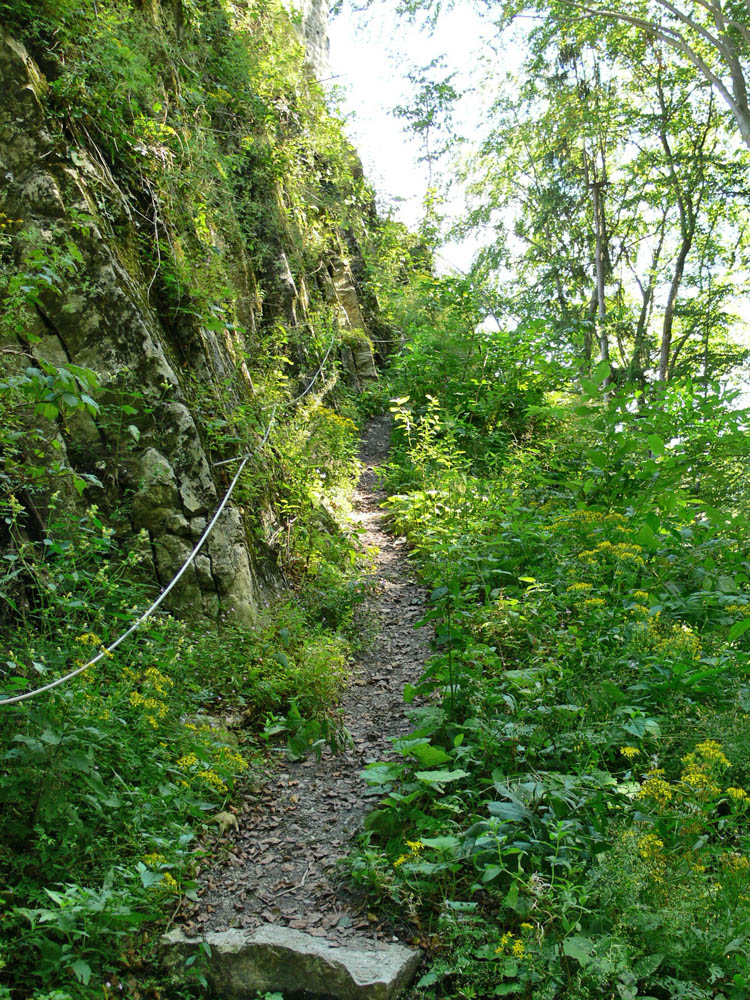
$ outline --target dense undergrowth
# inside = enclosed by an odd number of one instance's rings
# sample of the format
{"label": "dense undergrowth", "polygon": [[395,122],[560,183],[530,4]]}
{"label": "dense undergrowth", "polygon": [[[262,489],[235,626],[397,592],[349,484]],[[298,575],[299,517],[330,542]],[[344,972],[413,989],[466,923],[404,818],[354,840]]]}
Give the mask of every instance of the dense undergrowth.
{"label": "dense undergrowth", "polygon": [[[228,618],[214,626],[157,615],[116,652],[71,682],[30,702],[4,708],[0,721],[2,772],[0,779],[2,903],[0,996],[160,996],[165,988],[153,948],[155,937],[184,899],[196,898],[194,876],[202,858],[216,850],[229,823],[234,789],[260,779],[269,766],[263,750],[269,736],[285,733],[291,752],[304,753],[323,738],[335,742],[341,731],[334,708],[357,640],[352,618],[366,588],[364,567],[356,562],[351,538],[336,525],[345,508],[346,479],[339,478],[338,491],[329,492],[327,531],[309,517],[305,520],[306,544],[289,551],[291,567],[298,561],[296,590],[260,611],[253,629],[235,627]],[[62,515],[49,526],[46,561],[34,564],[31,542],[20,554],[36,572],[35,597],[43,606],[3,634],[4,667],[21,681],[30,663],[39,684],[90,658],[130,622],[153,594],[151,585],[137,583],[139,555],[126,555],[95,507],[74,519]],[[356,442],[355,425],[349,420],[347,434],[349,453]]]}
{"label": "dense undergrowth", "polygon": [[405,692],[416,703],[411,734],[396,743],[397,762],[374,764],[363,775],[384,795],[351,862],[351,873],[382,905],[415,924],[433,959],[412,997],[659,998],[749,997],[750,691],[747,680],[750,596],[747,554],[746,415],[721,385],[676,383],[639,393],[607,384],[608,365],[580,378],[573,361],[538,350],[539,326],[508,334],[478,330],[465,282],[429,282],[407,307],[415,318],[410,343],[393,368],[394,453],[387,475],[393,524],[410,540],[413,559],[432,591],[426,620],[435,630],[434,653],[420,682]]}
{"label": "dense undergrowth", "polygon": [[[127,627],[155,596],[153,539],[134,530],[130,502],[138,483],[123,486],[123,467],[148,446],[162,447],[161,409],[178,393],[190,410],[208,461],[231,459],[266,442],[241,475],[233,501],[245,515],[247,537],[273,565],[273,578],[250,629],[233,625],[229,606],[214,624],[194,609],[182,620],[159,613],[117,651],[71,682],[30,701],[0,709],[0,998],[159,997],[169,990],[156,962],[155,941],[185,898],[194,898],[196,868],[232,822],[233,792],[266,771],[265,743],[283,733],[293,753],[341,736],[335,705],[361,632],[352,619],[367,583],[343,517],[356,468],[357,412],[340,363],[342,346],[366,339],[365,331],[348,329],[330,298],[329,267],[350,266],[377,228],[370,195],[353,152],[306,65],[294,24],[279,3],[130,3],[125,0],[5,0],[0,6],[4,29],[25,45],[48,79],[40,101],[62,191],[76,170],[93,161],[108,181],[92,183],[89,211],[49,220],[0,213],[0,598],[0,687],[4,698],[40,685],[87,661]],[[131,371],[97,370],[43,355],[38,315],[63,302],[62,315],[94,294],[88,267],[91,243],[108,242],[163,336],[180,384],[142,385]],[[213,371],[212,335],[228,347],[232,370]],[[232,478],[226,467],[215,476],[219,496]],[[285,260],[296,299],[277,275]]]}

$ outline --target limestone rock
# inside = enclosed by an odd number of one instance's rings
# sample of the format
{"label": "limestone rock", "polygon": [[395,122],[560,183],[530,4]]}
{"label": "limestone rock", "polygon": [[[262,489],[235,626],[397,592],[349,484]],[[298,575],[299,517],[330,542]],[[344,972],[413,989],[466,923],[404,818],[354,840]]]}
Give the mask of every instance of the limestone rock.
{"label": "limestone rock", "polygon": [[[194,354],[186,358],[183,331],[165,324],[150,299],[153,276],[142,273],[137,259],[126,248],[136,238],[127,195],[118,185],[105,161],[72,144],[63,149],[48,124],[48,110],[42,98],[48,85],[24,45],[0,32],[0,83],[5,97],[0,112],[0,172],[5,179],[0,195],[0,208],[8,217],[21,220],[49,246],[68,235],[80,250],[80,280],[41,294],[34,316],[35,355],[62,367],[71,362],[93,369],[102,381],[104,401],[116,405],[125,390],[135,395],[140,442],[134,445],[121,425],[78,413],[67,421],[68,447],[60,450],[74,469],[92,473],[107,472],[108,503],[122,503],[123,495],[131,497],[129,513],[134,528],[147,528],[158,580],[165,586],[179,570],[201,533],[195,527],[212,515],[227,483],[210,466],[200,427],[200,410],[191,409],[184,382],[188,371],[207,395],[233,372],[245,348],[230,341],[228,331],[201,331]],[[260,538],[248,535],[239,509],[229,504],[197,563],[188,570],[170,597],[170,606],[187,614],[215,617],[223,611],[245,624],[252,622],[260,590],[277,588],[274,568]],[[83,215],[89,220],[84,228],[75,220]]]}
{"label": "limestone rock", "polygon": [[355,385],[359,387],[364,383],[378,378],[372,347],[358,297],[355,281],[350,268],[344,261],[338,261],[331,274],[328,294],[329,299],[337,310],[339,324],[342,329],[349,331],[349,342],[342,347],[342,362]]}
{"label": "limestone rock", "polygon": [[299,0],[295,3],[289,5],[299,9],[301,16],[301,34],[305,47],[306,61],[316,78],[322,81],[330,73],[329,60],[329,38],[328,34],[329,0]]}
{"label": "limestone rock", "polygon": [[296,998],[323,998],[327,1000],[392,1000],[411,982],[421,959],[419,952],[399,944],[391,944],[379,951],[353,947],[332,947],[325,941],[298,930],[272,925],[264,925],[253,932],[234,930],[207,934],[201,938],[189,938],[181,931],[175,929],[161,939],[167,961],[176,974],[189,956],[206,943],[211,951],[206,973],[216,994],[226,1000],[243,1000],[258,993],[281,991],[288,1000]]}

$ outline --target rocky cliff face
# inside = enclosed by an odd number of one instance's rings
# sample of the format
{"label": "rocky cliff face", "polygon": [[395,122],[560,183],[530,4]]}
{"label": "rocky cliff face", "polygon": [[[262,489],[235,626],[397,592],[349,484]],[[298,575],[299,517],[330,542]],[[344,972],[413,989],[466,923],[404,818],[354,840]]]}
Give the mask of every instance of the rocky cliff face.
{"label": "rocky cliff face", "polygon": [[[89,111],[79,115],[60,64],[46,58],[44,68],[19,38],[5,35],[0,44],[0,84],[4,95],[0,116],[0,210],[5,223],[5,272],[37,271],[40,258],[59,272],[37,283],[11,336],[13,365],[84,366],[98,374],[104,406],[98,413],[80,411],[47,433],[61,464],[99,479],[103,488],[91,487],[82,500],[123,510],[134,531],[147,531],[155,577],[165,585],[187,557],[224,492],[232,467],[214,463],[257,443],[273,402],[279,404],[279,425],[290,417],[279,388],[304,386],[321,353],[311,347],[323,322],[355,383],[376,377],[365,314],[350,264],[357,229],[323,217],[320,191],[342,179],[321,168],[322,189],[304,178],[312,208],[307,216],[281,178],[272,177],[274,147],[267,133],[253,135],[237,113],[239,101],[214,73],[205,85],[220,110],[207,119],[199,107],[186,124],[187,85],[176,80],[177,66],[164,65],[157,76],[162,98],[141,114],[126,166],[116,138],[107,150]],[[250,502],[230,502],[205,548],[174,594],[176,609],[216,616],[222,609],[247,623],[258,600],[280,580],[272,542],[281,522],[275,503],[271,450],[251,460],[264,484]],[[194,175],[191,182],[203,190],[185,213],[179,201],[187,170],[198,170],[188,154],[200,129],[218,146],[206,158],[217,165],[211,182]],[[304,23],[311,63],[321,72],[326,50],[327,4],[307,4]],[[156,9],[138,16],[154,19],[154,30],[178,42],[188,28]],[[216,5],[224,46],[253,43],[248,28],[229,25]],[[250,430],[232,447],[229,433],[217,443],[218,428],[238,425],[238,412],[248,413]],[[291,380],[269,382],[277,364],[263,358],[286,353]],[[281,119],[273,128],[296,130],[300,124],[284,122],[278,93],[262,99]],[[106,411],[120,412],[125,398],[135,400],[133,417],[105,418]],[[28,503],[44,515],[44,487]],[[224,142],[217,123],[233,135]]]}
{"label": "rocky cliff face", "polygon": [[329,0],[302,0],[300,11],[302,18],[302,33],[307,55],[307,59],[312,71],[318,80],[323,80],[329,75],[329,47],[328,26],[330,7]]}

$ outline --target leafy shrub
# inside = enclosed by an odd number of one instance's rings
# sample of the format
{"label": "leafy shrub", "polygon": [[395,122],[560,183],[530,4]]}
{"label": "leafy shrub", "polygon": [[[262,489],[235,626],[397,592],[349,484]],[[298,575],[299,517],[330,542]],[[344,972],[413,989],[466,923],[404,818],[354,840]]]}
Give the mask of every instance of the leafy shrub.
{"label": "leafy shrub", "polygon": [[[733,475],[723,476],[746,451],[745,416],[717,386],[712,396],[675,384],[649,401],[604,387],[603,367],[576,394],[518,397],[503,427],[502,462],[485,453],[481,437],[458,436],[455,417],[462,384],[444,385],[433,370],[418,391],[395,399],[395,456],[389,482],[400,491],[388,501],[395,526],[408,537],[426,584],[433,589],[424,621],[434,628],[434,653],[406,700],[427,700],[412,712],[413,731],[394,745],[396,760],[367,767],[363,778],[383,797],[351,862],[351,875],[397,914],[409,914],[434,949],[434,964],[412,995],[573,997],[746,995],[749,730],[746,679],[749,580],[742,542],[746,496]],[[536,436],[507,435],[520,410]],[[498,436],[487,435],[486,451],[494,453]]]}

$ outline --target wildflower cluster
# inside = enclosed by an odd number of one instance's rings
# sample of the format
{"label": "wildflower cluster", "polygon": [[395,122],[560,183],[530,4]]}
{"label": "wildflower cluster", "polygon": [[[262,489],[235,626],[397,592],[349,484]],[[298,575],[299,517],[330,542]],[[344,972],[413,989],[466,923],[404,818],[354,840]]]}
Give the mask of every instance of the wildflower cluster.
{"label": "wildflower cluster", "polygon": [[135,671],[129,670],[128,675],[142,690],[132,690],[128,699],[131,706],[142,711],[143,717],[147,724],[153,729],[157,729],[162,721],[167,717],[170,708],[165,700],[169,690],[173,685],[173,681],[154,666],[146,668],[139,676]]}
{"label": "wildflower cluster", "polygon": [[681,759],[684,766],[681,776],[681,781],[688,793],[692,793],[699,802],[705,802],[716,798],[721,795],[722,790],[719,781],[724,771],[731,766],[719,743],[713,739],[698,744],[693,752],[689,753]]}
{"label": "wildflower cluster", "polygon": [[744,789],[733,786],[726,787],[726,793],[730,800],[734,803],[736,807],[745,809],[750,802],[750,796]]}
{"label": "wildflower cluster", "polygon": [[248,762],[238,750],[218,742],[210,727],[198,727],[188,722],[185,726],[188,732],[196,734],[200,740],[200,755],[194,751],[190,751],[180,756],[174,764],[184,774],[180,782],[184,787],[198,786],[204,790],[208,790],[222,797],[228,793],[231,780],[236,776],[248,770],[249,766]]}
{"label": "wildflower cluster", "polygon": [[[509,931],[502,935],[499,946],[495,950],[496,955],[502,955],[513,958],[519,961],[523,961],[527,957],[528,953],[527,943],[522,938],[515,935]],[[521,925],[522,931],[528,934],[533,930],[533,925],[526,922]]]}
{"label": "wildflower cluster", "polygon": [[641,554],[643,550],[640,545],[629,543],[613,543],[608,540],[604,540],[591,549],[583,550],[578,557],[581,561],[592,564],[604,557],[609,557],[617,561],[629,562],[640,567],[646,564]]}
{"label": "wildflower cluster", "polygon": [[167,864],[168,862],[165,856],[159,853],[153,852],[146,855],[144,855],[142,859],[143,863],[152,868]]}
{"label": "wildflower cluster", "polygon": [[654,833],[647,833],[638,838],[637,844],[638,853],[643,862],[649,876],[657,883],[664,883],[666,874],[666,861],[664,851],[664,841]]}
{"label": "wildflower cluster", "polygon": [[650,609],[644,605],[637,603],[632,605],[627,609],[629,616],[642,619],[650,616]]}
{"label": "wildflower cluster", "polygon": [[701,640],[690,627],[684,624],[674,624],[668,628],[667,633],[664,637],[656,641],[655,646],[656,652],[664,656],[694,659],[700,658],[702,650]]}
{"label": "wildflower cluster", "polygon": [[424,845],[421,840],[411,841],[407,839],[406,845],[409,849],[409,854],[401,854],[393,863],[393,868],[398,868],[405,863],[409,861],[412,861],[419,856],[424,847]]}
{"label": "wildflower cluster", "polygon": [[725,606],[724,611],[728,613],[738,614],[744,617],[750,616],[750,603],[740,604],[734,603],[729,605]]}
{"label": "wildflower cluster", "polygon": [[656,806],[662,809],[666,808],[673,798],[673,791],[668,781],[664,779],[664,769],[660,768],[655,768],[647,772],[647,773],[638,793],[639,798],[651,800]]}

